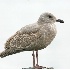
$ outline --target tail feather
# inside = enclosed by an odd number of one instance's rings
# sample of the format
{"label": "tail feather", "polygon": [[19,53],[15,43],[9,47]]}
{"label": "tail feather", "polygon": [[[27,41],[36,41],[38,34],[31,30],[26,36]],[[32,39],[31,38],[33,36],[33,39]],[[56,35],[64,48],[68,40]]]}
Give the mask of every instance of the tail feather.
{"label": "tail feather", "polygon": [[5,50],[1,53],[0,54],[1,59],[2,58],[10,55],[18,53],[24,50],[22,49],[15,49],[17,50],[13,49],[7,49]]}

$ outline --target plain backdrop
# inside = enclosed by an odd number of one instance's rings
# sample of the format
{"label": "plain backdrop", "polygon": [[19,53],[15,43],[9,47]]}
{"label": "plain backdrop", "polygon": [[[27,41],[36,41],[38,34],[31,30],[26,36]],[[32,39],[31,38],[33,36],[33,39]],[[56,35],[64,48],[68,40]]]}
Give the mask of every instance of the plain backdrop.
{"label": "plain backdrop", "polygon": [[[57,19],[61,19],[64,20],[65,24],[55,23],[57,28],[57,34],[55,38],[51,44],[46,48],[42,50],[39,51],[39,65],[42,65],[48,67],[54,67],[56,69],[70,69],[70,0],[0,0],[0,51],[1,53],[4,49],[4,45],[8,38],[12,36],[12,35],[16,33],[15,32],[19,30],[26,25],[31,24],[36,22],[41,14],[45,12],[49,12],[53,14],[54,14],[54,17],[55,15]],[[32,51],[28,52],[23,52],[9,56],[4,58],[0,58],[0,69],[20,69],[24,67],[31,67],[32,65]]]}

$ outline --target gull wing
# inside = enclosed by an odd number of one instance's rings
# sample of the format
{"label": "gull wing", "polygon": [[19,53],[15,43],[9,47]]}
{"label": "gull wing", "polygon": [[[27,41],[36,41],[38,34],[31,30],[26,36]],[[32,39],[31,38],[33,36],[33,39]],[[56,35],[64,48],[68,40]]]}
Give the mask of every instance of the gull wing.
{"label": "gull wing", "polygon": [[22,28],[18,31],[17,30],[16,34],[9,38],[5,44],[5,52],[4,50],[1,54],[0,52],[0,57],[4,57],[10,55],[23,51],[29,51],[33,50],[32,43],[33,45],[35,41],[40,37],[39,33],[40,27],[37,25],[28,25],[30,26],[26,26]]}

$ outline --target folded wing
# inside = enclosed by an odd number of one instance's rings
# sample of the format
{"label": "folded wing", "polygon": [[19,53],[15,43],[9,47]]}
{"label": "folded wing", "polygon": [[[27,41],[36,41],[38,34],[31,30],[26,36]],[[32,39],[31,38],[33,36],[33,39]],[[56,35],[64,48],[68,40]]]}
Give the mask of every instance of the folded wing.
{"label": "folded wing", "polygon": [[34,44],[35,41],[40,37],[39,32],[38,32],[40,28],[37,26],[36,25],[33,29],[33,26],[30,25],[30,26],[23,27],[23,28],[16,32],[16,34],[9,38],[5,44],[5,52],[4,50],[1,54],[0,52],[0,57],[4,57],[10,55],[21,52],[22,51],[30,51],[34,49],[35,48],[31,45]]}

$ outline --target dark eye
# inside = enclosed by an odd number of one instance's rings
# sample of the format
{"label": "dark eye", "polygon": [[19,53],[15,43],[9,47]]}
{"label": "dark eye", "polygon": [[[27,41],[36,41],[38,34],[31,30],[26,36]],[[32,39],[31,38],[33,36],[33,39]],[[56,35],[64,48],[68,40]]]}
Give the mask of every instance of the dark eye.
{"label": "dark eye", "polygon": [[49,15],[48,17],[51,18],[53,17]]}

